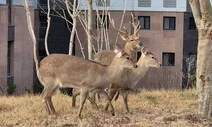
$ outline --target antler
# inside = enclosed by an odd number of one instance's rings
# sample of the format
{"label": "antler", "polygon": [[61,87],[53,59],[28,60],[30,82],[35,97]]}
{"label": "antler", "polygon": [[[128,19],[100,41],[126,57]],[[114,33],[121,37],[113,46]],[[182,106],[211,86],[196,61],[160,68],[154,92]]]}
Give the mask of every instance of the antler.
{"label": "antler", "polygon": [[107,14],[109,14],[109,18],[110,22],[115,29],[119,32],[123,34],[128,35],[128,32],[126,28],[124,27],[123,26],[124,31],[123,31],[118,28],[116,28],[114,21],[110,16],[110,13]]}
{"label": "antler", "polygon": [[[137,17],[136,19],[132,13],[131,12],[132,19],[132,23],[131,24],[133,25],[134,29],[134,33],[132,34],[136,35],[137,35],[137,34],[140,30],[140,23],[138,19],[137,21]],[[135,22],[136,20],[136,24]]]}

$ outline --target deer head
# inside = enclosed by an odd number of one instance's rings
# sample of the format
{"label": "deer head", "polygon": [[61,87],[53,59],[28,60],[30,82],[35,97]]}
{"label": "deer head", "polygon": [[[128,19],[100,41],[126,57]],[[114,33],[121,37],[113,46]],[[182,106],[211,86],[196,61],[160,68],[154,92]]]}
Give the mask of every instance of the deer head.
{"label": "deer head", "polygon": [[147,67],[151,67],[160,68],[160,64],[156,58],[153,53],[149,52],[148,51],[145,47],[142,47],[141,50],[142,55],[141,56],[139,59],[138,64],[141,63],[145,63],[143,64]]}
{"label": "deer head", "polygon": [[138,20],[135,21],[134,17],[132,14],[133,20],[133,22],[131,23],[134,29],[133,34],[129,34],[127,29],[124,27],[123,26],[123,30],[119,29],[115,26],[114,20],[109,17],[111,23],[114,28],[118,31],[120,36],[123,41],[125,41],[125,48],[124,46],[125,52],[126,52],[131,56],[133,55],[136,50],[137,49],[141,47],[141,45],[142,45],[140,40],[139,39],[139,34],[138,34],[140,30],[140,25]]}

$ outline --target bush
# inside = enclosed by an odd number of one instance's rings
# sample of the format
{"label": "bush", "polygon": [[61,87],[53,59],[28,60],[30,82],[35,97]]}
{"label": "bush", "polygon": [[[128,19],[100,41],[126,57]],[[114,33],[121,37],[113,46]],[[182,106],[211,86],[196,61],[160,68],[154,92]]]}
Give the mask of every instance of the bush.
{"label": "bush", "polygon": [[7,86],[7,92],[10,96],[11,95],[15,92],[16,88],[15,84],[13,83],[8,83]]}
{"label": "bush", "polygon": [[34,94],[38,94],[42,92],[44,87],[43,86],[39,81],[38,83],[34,84],[33,87],[33,92]]}

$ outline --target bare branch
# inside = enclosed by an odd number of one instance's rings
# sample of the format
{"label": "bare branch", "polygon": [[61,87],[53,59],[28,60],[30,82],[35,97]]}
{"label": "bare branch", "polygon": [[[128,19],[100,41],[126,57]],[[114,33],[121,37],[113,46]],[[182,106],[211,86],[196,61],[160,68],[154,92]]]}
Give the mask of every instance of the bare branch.
{"label": "bare branch", "polygon": [[48,5],[47,19],[47,27],[45,35],[45,46],[46,54],[49,55],[48,44],[48,37],[50,26],[51,19],[50,14],[50,0],[48,0],[47,7]]}

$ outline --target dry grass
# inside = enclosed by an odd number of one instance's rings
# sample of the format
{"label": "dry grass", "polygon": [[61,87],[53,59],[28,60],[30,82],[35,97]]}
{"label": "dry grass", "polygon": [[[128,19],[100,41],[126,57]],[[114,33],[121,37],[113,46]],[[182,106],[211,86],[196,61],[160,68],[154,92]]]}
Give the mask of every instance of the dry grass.
{"label": "dry grass", "polygon": [[197,110],[198,106],[196,101],[197,97],[195,90],[179,91],[174,90],[148,91],[144,90],[139,93],[129,96],[129,101],[130,113],[125,113],[124,105],[121,99],[121,97],[117,102],[113,102],[115,109],[116,116],[111,116],[110,113],[103,110],[103,106],[106,100],[102,99],[102,102],[98,102],[99,107],[98,111],[94,108],[87,102],[84,107],[83,114],[82,114],[84,119],[81,121],[77,120],[75,117],[77,113],[77,108],[71,108],[71,98],[68,96],[62,95],[58,92],[53,98],[53,102],[56,108],[57,114],[49,116],[45,112],[41,97],[39,96],[28,95],[17,97],[10,96],[12,97],[0,96],[0,126],[6,126],[10,127],[17,126],[23,127],[24,126],[29,127],[33,126],[40,127],[50,126],[48,127],[63,127],[88,126],[93,127],[97,126],[102,127],[102,126],[109,127],[107,126],[114,127],[141,127],[194,127],[212,127],[212,120],[202,117],[197,114]]}

